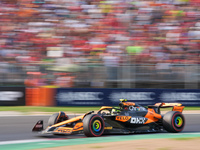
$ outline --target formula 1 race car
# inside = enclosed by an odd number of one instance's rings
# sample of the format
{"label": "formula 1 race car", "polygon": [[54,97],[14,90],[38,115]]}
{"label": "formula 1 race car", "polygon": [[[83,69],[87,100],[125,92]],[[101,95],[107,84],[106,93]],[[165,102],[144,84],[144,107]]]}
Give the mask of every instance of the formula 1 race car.
{"label": "formula 1 race car", "polygon": [[[154,105],[149,105],[147,108],[132,102],[129,102],[125,99],[121,99],[121,102],[119,103],[119,107],[102,106],[96,113],[92,111],[80,116],[69,119],[69,117],[63,112],[56,113],[51,116],[48,121],[48,127],[43,130],[43,120],[39,120],[33,128],[32,131],[36,131],[44,134],[48,134],[48,133],[57,135],[60,134],[67,134],[65,135],[83,133],[89,137],[95,137],[100,136],[103,134],[125,134],[143,132],[158,132],[164,130],[175,133],[180,132],[183,130],[185,123],[184,117],[182,113],[184,106],[179,103],[157,103]],[[168,107],[172,107],[172,111],[170,111],[163,115],[160,112],[160,108],[166,108]]]}

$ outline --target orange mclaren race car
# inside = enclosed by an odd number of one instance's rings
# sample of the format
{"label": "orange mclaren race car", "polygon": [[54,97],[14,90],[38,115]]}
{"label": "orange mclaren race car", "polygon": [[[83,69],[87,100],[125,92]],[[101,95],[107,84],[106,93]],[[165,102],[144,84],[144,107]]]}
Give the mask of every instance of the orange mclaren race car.
{"label": "orange mclaren race car", "polygon": [[[47,128],[43,130],[43,120],[38,121],[34,127],[33,127],[32,131],[36,131],[45,134],[67,134],[65,135],[84,133],[86,136],[91,137],[101,136],[103,134],[125,134],[143,132],[156,132],[160,131],[165,130],[169,132],[180,132],[183,130],[185,123],[184,117],[182,113],[184,106],[179,103],[157,103],[154,105],[150,105],[146,108],[135,103],[129,102],[128,103],[126,99],[122,99],[120,103],[119,102],[119,107],[115,107],[103,106],[95,113],[92,111],[80,116],[69,119],[69,117],[63,112],[56,113],[52,115],[49,119]],[[170,111],[163,115],[160,112],[160,108],[166,108],[168,107],[172,107],[172,111]]]}

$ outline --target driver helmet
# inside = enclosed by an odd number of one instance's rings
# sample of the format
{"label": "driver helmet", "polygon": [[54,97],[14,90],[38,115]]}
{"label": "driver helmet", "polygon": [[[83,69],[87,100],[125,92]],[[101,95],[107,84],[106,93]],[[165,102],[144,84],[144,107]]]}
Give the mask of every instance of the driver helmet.
{"label": "driver helmet", "polygon": [[111,110],[111,114],[116,114],[120,112],[120,110],[114,108]]}
{"label": "driver helmet", "polygon": [[128,100],[126,99],[120,99],[121,102],[119,104],[120,109],[123,109],[124,108],[124,104],[122,104]]}

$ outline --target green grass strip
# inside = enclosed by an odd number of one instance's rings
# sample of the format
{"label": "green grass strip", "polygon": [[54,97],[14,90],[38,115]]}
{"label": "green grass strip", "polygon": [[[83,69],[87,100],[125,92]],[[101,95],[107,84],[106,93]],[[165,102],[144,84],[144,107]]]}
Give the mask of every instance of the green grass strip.
{"label": "green grass strip", "polygon": [[[83,113],[94,110],[95,111],[101,108],[101,106],[91,107],[80,107],[82,106],[78,107],[51,107],[35,106],[0,106],[0,111],[11,111],[26,112],[24,113],[29,112],[56,112],[60,111],[76,113]],[[200,107],[185,107],[184,110],[200,110]],[[167,108],[165,109],[161,109],[161,111],[168,111],[173,109],[171,108]]]}
{"label": "green grass strip", "polygon": [[10,111],[27,112],[56,112],[60,111],[69,112],[79,113],[83,113],[94,110],[94,111],[100,109],[100,107],[44,107],[40,106],[42,107],[30,106],[0,106],[0,111]]}

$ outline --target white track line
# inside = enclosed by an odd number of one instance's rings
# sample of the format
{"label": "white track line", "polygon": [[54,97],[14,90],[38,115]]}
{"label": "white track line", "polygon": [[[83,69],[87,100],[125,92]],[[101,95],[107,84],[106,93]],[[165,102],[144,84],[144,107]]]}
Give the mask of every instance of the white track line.
{"label": "white track line", "polygon": [[0,142],[0,145],[12,144],[16,144],[27,143],[37,142],[50,141],[50,140],[34,139],[30,139],[28,140],[18,140],[8,141],[4,141]]}
{"label": "white track line", "polygon": [[[19,140],[5,141],[0,142],[0,145],[17,144],[27,143],[40,142],[45,142],[54,140],[52,139],[29,139],[27,140]],[[170,135],[172,135],[176,134],[177,135],[196,135],[200,134],[200,132],[195,132],[193,133],[175,133]],[[163,133],[164,136],[166,133]],[[81,140],[80,138],[79,140]]]}

